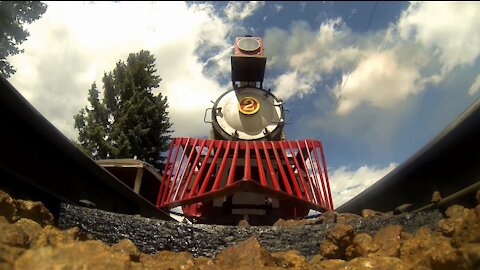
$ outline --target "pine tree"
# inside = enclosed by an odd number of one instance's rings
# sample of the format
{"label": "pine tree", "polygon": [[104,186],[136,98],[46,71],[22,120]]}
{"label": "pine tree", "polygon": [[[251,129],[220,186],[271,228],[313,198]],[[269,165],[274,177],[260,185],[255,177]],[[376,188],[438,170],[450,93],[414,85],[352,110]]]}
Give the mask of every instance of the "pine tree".
{"label": "pine tree", "polygon": [[28,38],[29,34],[27,30],[22,26],[31,23],[41,17],[45,12],[47,8],[47,5],[39,1],[0,1],[0,74],[8,78],[11,75],[15,73],[15,68],[5,59],[8,57],[23,52],[23,50],[17,47]]}
{"label": "pine tree", "polygon": [[158,169],[162,169],[162,158],[159,153],[167,150],[171,132],[171,125],[167,111],[168,105],[167,98],[161,94],[155,95],[151,92],[158,87],[161,79],[156,73],[154,56],[148,51],[142,51],[130,54],[126,62],[119,61],[113,71],[103,74],[103,100],[99,100],[99,92],[94,82],[90,89],[88,99],[90,105],[80,110],[78,114],[74,116],[75,126],[79,131],[79,143],[94,159],[117,158],[133,158],[134,156],[153,165]]}
{"label": "pine tree", "polygon": [[108,121],[105,109],[99,98],[99,92],[94,82],[89,91],[88,100],[91,106],[91,110],[87,107],[83,108],[74,118],[75,122],[75,126],[79,131],[79,140],[85,152],[90,154],[95,159],[106,158],[111,150],[111,146],[106,139],[106,131],[105,127],[108,126]]}

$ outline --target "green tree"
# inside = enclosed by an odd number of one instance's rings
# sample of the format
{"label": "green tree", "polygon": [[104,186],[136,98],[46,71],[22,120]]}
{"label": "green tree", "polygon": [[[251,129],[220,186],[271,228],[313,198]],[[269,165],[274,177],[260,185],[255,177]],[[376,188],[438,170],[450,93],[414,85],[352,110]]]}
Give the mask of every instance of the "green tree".
{"label": "green tree", "polygon": [[155,57],[148,51],[143,50],[137,53],[131,53],[128,57],[126,63],[119,60],[114,70],[103,75],[103,99],[100,101],[99,92],[94,82],[89,90],[88,99],[90,105],[80,110],[78,114],[74,116],[75,126],[79,131],[78,140],[84,151],[88,153],[95,159],[118,158],[133,158],[134,156],[153,165],[158,169],[162,169],[163,160],[159,153],[166,151],[170,140],[171,128],[167,110],[168,106],[167,98],[160,93],[156,96],[151,92],[160,85],[161,78],[155,74]]}
{"label": "green tree", "polygon": [[38,19],[43,15],[47,8],[47,5],[38,1],[0,1],[0,74],[8,78],[11,75],[15,73],[14,67],[7,62],[6,57],[23,52],[23,50],[17,47],[26,40],[29,35],[28,31],[23,26],[24,24],[28,24]]}

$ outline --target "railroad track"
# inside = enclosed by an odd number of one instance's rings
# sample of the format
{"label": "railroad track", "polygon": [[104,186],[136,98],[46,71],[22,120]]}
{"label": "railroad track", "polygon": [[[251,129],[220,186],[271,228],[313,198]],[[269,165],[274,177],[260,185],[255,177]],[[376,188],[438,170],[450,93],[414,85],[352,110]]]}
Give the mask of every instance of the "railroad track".
{"label": "railroad track", "polygon": [[[372,209],[383,212],[391,211],[392,209],[414,211],[419,211],[439,207],[443,208],[455,203],[471,206],[475,206],[475,194],[480,188],[480,99],[478,99],[444,130],[410,158],[390,173],[360,194],[338,208],[337,212],[359,213],[364,209]],[[435,203],[431,202],[433,192],[439,192],[442,199]]]}
{"label": "railroad track", "polygon": [[[0,147],[2,154],[0,158],[0,188],[16,197],[43,201],[57,216],[60,202],[79,205],[87,201],[100,210],[128,214],[138,214],[149,217],[171,220],[170,216],[157,208],[91,159],[84,154],[67,138],[50,123],[24,99],[8,81],[2,77],[0,81],[0,116],[4,127],[0,135]],[[474,203],[473,194],[479,189],[480,167],[480,101],[477,101],[440,134],[428,144],[396,169],[365,191],[337,209],[338,212],[360,213],[362,209],[373,209],[378,211],[387,212],[399,206],[410,205],[409,210],[422,210],[438,206],[443,206],[457,202]],[[445,198],[436,204],[430,203],[431,195],[436,190]]]}
{"label": "railroad track", "polygon": [[0,121],[3,127],[0,133],[0,188],[17,198],[41,201],[58,217],[60,202],[70,203],[75,205],[88,204],[102,210],[128,214],[139,214],[149,217],[155,217],[169,220],[170,216],[136,194],[128,187],[82,152],[67,138],[48,121],[4,78],[0,76]]}

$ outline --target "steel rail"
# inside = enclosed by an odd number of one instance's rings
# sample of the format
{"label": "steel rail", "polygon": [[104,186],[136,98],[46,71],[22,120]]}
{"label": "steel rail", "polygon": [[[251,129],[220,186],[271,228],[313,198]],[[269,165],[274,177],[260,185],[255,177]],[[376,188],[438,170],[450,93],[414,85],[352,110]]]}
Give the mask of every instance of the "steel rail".
{"label": "steel rail", "polygon": [[0,135],[0,188],[16,197],[41,201],[56,215],[61,202],[77,205],[87,202],[98,209],[128,214],[138,214],[150,217],[157,217],[170,220],[169,214],[158,209],[142,197],[137,195],[127,186],[76,147],[72,141],[65,136],[57,129],[28,102],[4,77],[0,76],[0,121],[2,128]]}
{"label": "steel rail", "polygon": [[467,193],[461,191],[469,187],[477,188],[479,184],[480,170],[480,99],[477,99],[456,119],[438,135],[411,157],[394,170],[367,189],[335,210],[339,212],[360,213],[362,209],[371,209],[384,212],[390,211],[401,205],[411,204],[410,210],[418,210],[436,206],[431,202],[433,192],[439,192],[441,196],[450,199],[437,206],[445,207],[452,203],[475,204],[474,196],[465,196]]}

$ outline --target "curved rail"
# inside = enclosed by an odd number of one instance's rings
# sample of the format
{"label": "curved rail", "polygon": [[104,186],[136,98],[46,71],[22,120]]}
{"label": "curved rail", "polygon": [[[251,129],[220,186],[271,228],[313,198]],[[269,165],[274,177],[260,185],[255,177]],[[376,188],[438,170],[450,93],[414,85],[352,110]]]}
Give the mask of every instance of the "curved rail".
{"label": "curved rail", "polygon": [[[360,213],[362,209],[373,209],[379,211],[386,212],[403,205],[408,205],[410,210],[422,210],[438,206],[444,206],[456,203],[474,204],[474,193],[479,189],[480,181],[480,99],[478,99],[444,130],[430,142],[397,168],[370,187],[337,209],[338,212]],[[431,202],[432,194],[437,191],[445,198],[435,204]]]}
{"label": "curved rail", "polygon": [[0,188],[19,198],[27,198],[44,202],[50,210],[56,213],[60,206],[59,202],[64,202],[77,205],[87,202],[99,209],[129,214],[139,214],[169,219],[169,215],[158,209],[146,200],[132,192],[130,188],[124,184],[82,152],[67,138],[47,120],[4,78],[0,75],[0,121],[2,128],[0,135]]}
{"label": "curved rail", "polygon": [[[19,198],[25,197],[46,202],[47,206],[55,212],[59,202],[78,204],[82,201],[89,201],[100,209],[130,214],[135,213],[169,219],[168,214],[160,210],[140,196],[138,196],[127,186],[84,154],[67,138],[50,123],[22,97],[6,79],[0,76],[0,117],[3,128],[0,134],[0,188]],[[477,100],[459,117],[433,140],[400,166],[366,190],[337,209],[338,212],[358,213],[366,208],[387,212],[401,205],[410,204],[417,210],[458,202],[458,195],[470,195],[478,190],[480,175],[480,100]],[[446,198],[435,205],[430,202],[431,196],[436,190]]]}

